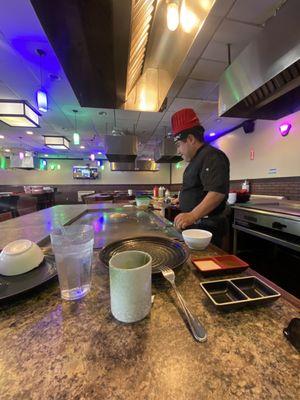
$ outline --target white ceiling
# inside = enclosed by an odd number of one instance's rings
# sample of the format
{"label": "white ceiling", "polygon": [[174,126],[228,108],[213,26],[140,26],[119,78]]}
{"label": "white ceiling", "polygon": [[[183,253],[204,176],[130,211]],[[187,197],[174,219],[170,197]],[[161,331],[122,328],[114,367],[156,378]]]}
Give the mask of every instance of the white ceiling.
{"label": "white ceiling", "polygon": [[[55,135],[62,134],[71,140],[74,129],[74,109],[78,110],[77,117],[77,126],[81,136],[81,142],[86,148],[81,150],[71,144],[72,155],[84,154],[103,149],[103,135],[110,134],[114,126],[140,136],[142,154],[146,157],[150,154],[154,144],[170,131],[170,119],[173,112],[185,107],[194,107],[207,131],[221,131],[241,123],[240,119],[218,118],[217,111],[218,79],[227,66],[227,43],[231,44],[232,61],[263,28],[263,24],[274,14],[274,10],[284,0],[217,0],[213,9],[203,26],[179,72],[168,94],[167,108],[163,113],[125,111],[121,110],[81,108],[48,40],[34,12],[29,0],[11,0],[1,9],[0,20],[0,99],[25,99],[35,106],[35,93],[40,84],[39,58],[35,52],[37,48],[45,49],[47,61],[42,64],[43,79],[48,88],[49,100],[49,111],[41,116],[41,129],[33,129],[34,135],[30,136],[25,133],[26,129],[10,128],[0,122],[0,134],[6,137],[0,140],[0,148],[23,148],[43,151],[43,134]],[[104,110],[107,115],[98,115]],[[54,151],[46,150],[49,154]],[[54,74],[58,79],[53,79]]]}

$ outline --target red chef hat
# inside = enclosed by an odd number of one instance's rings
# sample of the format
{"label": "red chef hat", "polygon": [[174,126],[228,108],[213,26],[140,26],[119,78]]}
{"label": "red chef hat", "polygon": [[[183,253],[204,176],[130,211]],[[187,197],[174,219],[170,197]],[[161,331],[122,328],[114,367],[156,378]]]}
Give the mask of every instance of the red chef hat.
{"label": "red chef hat", "polygon": [[173,114],[171,119],[172,129],[172,133],[174,137],[175,141],[180,140],[180,133],[194,127],[199,126],[200,126],[200,122],[196,114],[193,109],[187,108],[180,110]]}

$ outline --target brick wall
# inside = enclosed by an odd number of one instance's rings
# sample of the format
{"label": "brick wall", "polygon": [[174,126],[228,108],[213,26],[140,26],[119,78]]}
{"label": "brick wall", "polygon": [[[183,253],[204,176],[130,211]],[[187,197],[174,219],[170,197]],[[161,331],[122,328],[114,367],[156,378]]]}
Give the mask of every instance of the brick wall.
{"label": "brick wall", "polygon": [[[300,176],[298,177],[272,178],[256,179],[250,179],[250,190],[251,194],[269,195],[284,196],[290,200],[300,200]],[[235,180],[230,182],[230,187],[233,191],[235,189],[240,189],[243,182],[243,180]]]}

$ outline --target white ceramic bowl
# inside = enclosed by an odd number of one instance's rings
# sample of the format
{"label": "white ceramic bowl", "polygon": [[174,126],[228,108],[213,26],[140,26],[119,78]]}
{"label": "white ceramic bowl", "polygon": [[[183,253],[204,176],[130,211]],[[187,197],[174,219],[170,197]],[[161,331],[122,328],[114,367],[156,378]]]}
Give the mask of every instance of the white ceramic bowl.
{"label": "white ceramic bowl", "polygon": [[182,233],[183,238],[188,247],[192,249],[202,250],[206,248],[209,244],[212,238],[212,233],[208,231],[199,229],[187,229],[189,230],[184,230]]}
{"label": "white ceramic bowl", "polygon": [[25,239],[21,239],[10,243],[4,247],[0,254],[0,274],[7,276],[19,275],[27,272],[37,267],[43,261],[44,255],[42,251],[38,245],[29,240]]}

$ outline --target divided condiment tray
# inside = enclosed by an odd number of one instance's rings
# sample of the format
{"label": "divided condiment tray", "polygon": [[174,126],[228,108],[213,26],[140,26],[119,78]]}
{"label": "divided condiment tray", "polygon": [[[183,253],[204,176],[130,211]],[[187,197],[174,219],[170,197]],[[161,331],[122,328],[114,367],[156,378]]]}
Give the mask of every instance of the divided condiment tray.
{"label": "divided condiment tray", "polygon": [[200,283],[201,288],[216,307],[222,310],[230,311],[244,306],[265,304],[276,300],[282,295],[261,280],[254,276],[250,276],[248,277],[236,278],[212,281]]}

